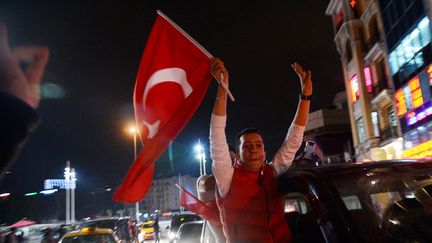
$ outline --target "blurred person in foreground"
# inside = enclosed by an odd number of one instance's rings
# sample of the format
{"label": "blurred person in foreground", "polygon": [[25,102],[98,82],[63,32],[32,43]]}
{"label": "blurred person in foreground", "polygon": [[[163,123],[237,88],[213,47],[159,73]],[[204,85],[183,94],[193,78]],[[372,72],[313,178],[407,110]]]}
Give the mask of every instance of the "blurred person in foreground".
{"label": "blurred person in foreground", "polygon": [[[211,201],[215,200],[216,181],[213,175],[201,175],[197,180],[197,188],[198,198],[202,201]],[[225,238],[222,231],[222,222],[211,222],[210,220],[206,220],[204,227],[206,227],[205,230],[206,233],[203,240],[204,243],[217,242],[226,242]],[[229,152],[232,164],[234,164],[236,160],[236,155],[234,146],[228,143]],[[220,214],[218,208],[214,208],[218,211],[218,214]]]}
{"label": "blurred person in foreground", "polygon": [[[300,78],[301,88],[300,98],[294,120],[289,129],[285,140],[270,164],[265,163],[266,154],[263,140],[258,130],[254,128],[246,129],[238,134],[236,147],[239,160],[232,166],[225,135],[227,91],[219,84],[210,125],[210,143],[211,157],[213,161],[212,168],[216,180],[217,190],[216,196],[222,222],[224,234],[228,242],[291,242],[291,235],[289,227],[284,217],[284,196],[277,192],[277,177],[287,171],[292,162],[296,152],[301,145],[304,131],[308,118],[312,89],[311,72],[303,70],[299,64],[295,63],[291,65]],[[214,77],[228,87],[228,72],[220,59],[214,57],[211,61],[211,70]]]}
{"label": "blurred person in foreground", "polygon": [[[16,158],[23,145],[31,132],[37,127],[39,120],[36,110],[40,101],[40,84],[48,59],[49,52],[47,47],[25,46],[11,48],[9,45],[6,25],[0,22],[0,127],[0,180],[1,180]],[[22,64],[26,64],[27,68],[22,68]]]}

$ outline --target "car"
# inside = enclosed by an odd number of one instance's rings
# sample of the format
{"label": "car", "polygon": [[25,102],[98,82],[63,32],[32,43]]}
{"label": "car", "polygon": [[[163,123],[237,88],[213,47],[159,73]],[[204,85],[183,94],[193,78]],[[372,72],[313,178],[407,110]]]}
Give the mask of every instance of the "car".
{"label": "car", "polygon": [[139,241],[141,242],[145,240],[152,239],[154,239],[154,221],[150,220],[145,222],[140,226]]}
{"label": "car", "polygon": [[292,232],[292,242],[432,242],[432,160],[419,160],[385,161],[378,162],[350,163],[327,166],[291,169],[279,178],[279,189],[287,198],[285,206],[286,218]]}
{"label": "car", "polygon": [[176,234],[175,238],[174,243],[200,243],[202,228],[203,230],[204,221],[194,221],[192,222],[187,222],[182,224],[179,228]]}
{"label": "car", "polygon": [[113,230],[105,228],[94,228],[90,227],[92,228],[84,228],[80,230],[74,231],[67,233],[63,236],[59,242],[60,243],[120,243],[120,241],[116,234],[115,234]]}
{"label": "car", "polygon": [[174,240],[176,236],[177,232],[179,228],[183,223],[197,221],[202,221],[202,218],[199,216],[195,214],[189,213],[181,213],[183,214],[178,214],[173,216],[171,222],[169,229],[168,238],[170,243],[172,243]]}
{"label": "car", "polygon": [[95,219],[85,221],[78,225],[77,229],[90,228],[88,227],[107,228],[112,229],[116,235],[121,239],[119,240],[129,241],[130,239],[128,225],[128,221],[131,219],[127,217],[111,217],[107,218]]}

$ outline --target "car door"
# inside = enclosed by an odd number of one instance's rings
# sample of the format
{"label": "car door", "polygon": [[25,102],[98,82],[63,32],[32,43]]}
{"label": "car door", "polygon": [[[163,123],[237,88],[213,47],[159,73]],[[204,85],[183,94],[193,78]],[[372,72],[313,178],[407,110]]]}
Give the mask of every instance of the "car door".
{"label": "car door", "polygon": [[300,242],[347,242],[346,232],[341,228],[341,224],[338,220],[338,213],[333,206],[327,205],[332,202],[324,188],[321,188],[315,177],[305,174],[298,174],[300,175],[282,178],[279,184],[280,190],[286,195],[285,212],[285,216],[291,230],[293,243]]}

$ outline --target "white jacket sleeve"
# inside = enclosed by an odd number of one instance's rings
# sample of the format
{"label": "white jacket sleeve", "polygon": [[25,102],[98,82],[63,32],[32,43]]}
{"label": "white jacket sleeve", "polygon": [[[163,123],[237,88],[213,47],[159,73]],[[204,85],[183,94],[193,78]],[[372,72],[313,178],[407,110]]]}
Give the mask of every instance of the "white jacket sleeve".
{"label": "white jacket sleeve", "polygon": [[213,173],[215,177],[218,190],[220,196],[223,197],[226,195],[230,188],[234,171],[234,170],[229,153],[229,150],[226,138],[225,130],[226,122],[226,116],[217,116],[212,114],[211,122],[210,127],[210,154],[212,161],[212,167]]}
{"label": "white jacket sleeve", "polygon": [[280,175],[287,171],[290,166],[291,165],[297,151],[300,147],[302,142],[305,128],[304,126],[300,126],[294,123],[292,123],[289,129],[286,137],[282,145],[276,154],[272,163],[273,167],[276,171],[276,175]]}

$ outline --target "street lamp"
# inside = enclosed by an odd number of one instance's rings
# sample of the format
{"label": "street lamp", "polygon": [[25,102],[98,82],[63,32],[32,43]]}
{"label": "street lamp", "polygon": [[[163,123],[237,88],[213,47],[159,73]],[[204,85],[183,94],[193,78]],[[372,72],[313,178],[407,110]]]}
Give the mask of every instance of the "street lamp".
{"label": "street lamp", "polygon": [[66,200],[66,221],[65,219],[66,224],[73,223],[75,222],[75,191],[77,178],[76,177],[75,169],[70,167],[70,161],[66,161],[66,167],[64,173],[65,180]]}
{"label": "street lamp", "polygon": [[198,143],[196,144],[194,149],[195,149],[196,154],[198,161],[199,159],[200,167],[200,175],[206,175],[206,169],[205,165],[206,161],[204,149],[200,142],[200,139],[198,139]]}
{"label": "street lamp", "polygon": [[[127,129],[128,133],[133,136],[134,146],[134,160],[136,160],[137,156],[137,136],[139,131],[136,127],[135,125],[129,125]],[[139,212],[139,201],[135,203],[136,215],[136,219],[138,223],[140,222],[139,217],[140,213]]]}

